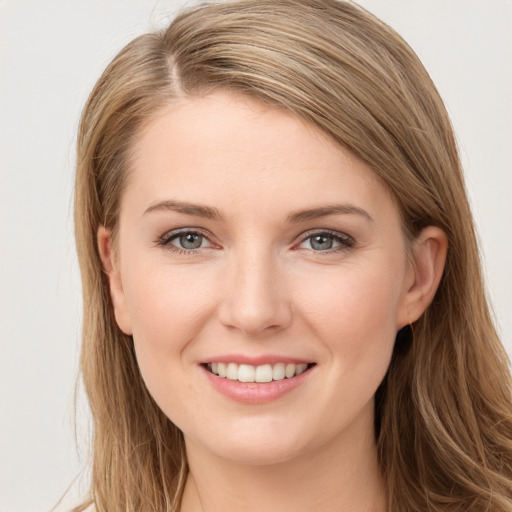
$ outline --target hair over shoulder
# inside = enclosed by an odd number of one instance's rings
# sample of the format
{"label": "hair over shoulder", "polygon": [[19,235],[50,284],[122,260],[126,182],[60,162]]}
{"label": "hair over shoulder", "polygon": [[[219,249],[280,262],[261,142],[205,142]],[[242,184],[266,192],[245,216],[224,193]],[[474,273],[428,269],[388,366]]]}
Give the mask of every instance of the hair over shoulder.
{"label": "hair over shoulder", "polygon": [[142,35],[123,48],[101,75],[83,111],[78,138],[75,206],[75,229],[83,287],[84,306],[81,368],[94,422],[92,479],[90,499],[79,510],[94,502],[96,512],[178,511],[188,468],[182,435],[150,397],[139,372],[131,338],[123,334],[115,323],[107,278],[103,271],[96,243],[97,227],[104,225],[116,233],[120,198],[130,173],[130,152],[137,134],[159,109],[181,97],[200,96],[219,89],[235,91],[288,111],[314,125],[371,167],[389,190],[401,214],[404,236],[411,242],[424,226],[438,226],[447,234],[449,245],[445,270],[434,301],[416,323],[399,331],[391,364],[376,397],[376,433],[380,462],[389,494],[389,512],[512,511],[512,424],[511,383],[507,356],[496,334],[484,289],[479,253],[452,126],[442,101],[425,68],[405,41],[391,28],[352,2],[331,0],[238,0],[221,3],[209,3],[184,11],[163,31]]}

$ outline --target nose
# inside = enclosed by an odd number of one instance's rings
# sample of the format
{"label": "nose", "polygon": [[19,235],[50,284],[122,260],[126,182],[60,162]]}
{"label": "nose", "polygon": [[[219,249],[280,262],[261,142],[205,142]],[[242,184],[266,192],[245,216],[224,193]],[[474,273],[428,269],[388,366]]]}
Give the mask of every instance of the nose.
{"label": "nose", "polygon": [[292,309],[282,273],[279,268],[279,263],[271,254],[251,253],[244,252],[233,259],[223,277],[224,293],[224,298],[219,307],[219,319],[227,327],[241,331],[245,335],[251,337],[265,335],[279,331],[289,326],[292,320]]}

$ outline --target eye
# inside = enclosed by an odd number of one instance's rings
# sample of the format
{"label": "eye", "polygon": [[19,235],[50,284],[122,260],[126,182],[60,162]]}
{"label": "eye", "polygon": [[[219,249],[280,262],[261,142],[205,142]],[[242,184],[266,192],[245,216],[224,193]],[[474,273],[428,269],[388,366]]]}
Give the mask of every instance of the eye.
{"label": "eye", "polygon": [[336,252],[353,247],[355,243],[353,239],[350,237],[341,233],[333,232],[327,232],[317,232],[305,237],[300,244],[299,248],[311,250],[317,252]]}
{"label": "eye", "polygon": [[194,252],[200,249],[212,247],[212,245],[208,238],[203,233],[192,230],[181,230],[176,232],[176,231],[167,233],[158,241],[158,245],[163,246],[171,250],[179,252]]}
{"label": "eye", "polygon": [[187,233],[178,236],[169,242],[184,249],[191,250],[201,248],[205,240],[201,234],[195,233]]}

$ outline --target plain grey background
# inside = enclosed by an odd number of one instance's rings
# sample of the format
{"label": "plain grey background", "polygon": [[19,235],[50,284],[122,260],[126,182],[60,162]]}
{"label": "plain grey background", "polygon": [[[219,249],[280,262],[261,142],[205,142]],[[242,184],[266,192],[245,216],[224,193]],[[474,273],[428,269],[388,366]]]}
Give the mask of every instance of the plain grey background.
{"label": "plain grey background", "polygon": [[[79,394],[76,444],[74,424],[74,386],[78,364],[81,298],[72,229],[72,189],[76,127],[82,105],[103,68],[123,45],[140,33],[163,26],[185,2],[168,0],[0,0],[0,512],[49,511],[87,460],[88,411],[83,396]],[[419,54],[444,98],[456,130],[481,243],[490,295],[506,348],[512,355],[512,171],[512,0],[361,0],[361,4],[393,26]],[[84,488],[76,484],[71,499]]]}

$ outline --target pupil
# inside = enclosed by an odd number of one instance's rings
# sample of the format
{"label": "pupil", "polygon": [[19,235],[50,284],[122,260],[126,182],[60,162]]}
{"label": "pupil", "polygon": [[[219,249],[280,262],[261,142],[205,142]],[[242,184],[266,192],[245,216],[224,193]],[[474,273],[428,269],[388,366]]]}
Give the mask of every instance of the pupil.
{"label": "pupil", "polygon": [[180,243],[183,248],[188,249],[196,249],[200,247],[202,243],[202,236],[197,234],[189,233],[180,237]]}
{"label": "pupil", "polygon": [[313,249],[320,250],[327,250],[333,247],[333,242],[332,238],[324,236],[318,235],[319,236],[314,236],[311,241],[311,245]]}

